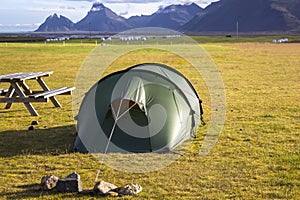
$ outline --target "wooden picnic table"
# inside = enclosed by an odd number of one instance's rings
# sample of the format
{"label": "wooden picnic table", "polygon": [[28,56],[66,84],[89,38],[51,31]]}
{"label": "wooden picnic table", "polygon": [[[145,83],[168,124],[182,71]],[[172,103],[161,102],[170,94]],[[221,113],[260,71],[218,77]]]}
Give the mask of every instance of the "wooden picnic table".
{"label": "wooden picnic table", "polygon": [[[64,87],[51,90],[47,85],[43,79],[43,77],[49,77],[54,72],[26,72],[10,74],[0,75],[0,83],[9,83],[10,85],[8,89],[0,89],[0,103],[6,103],[5,109],[10,109],[13,103],[24,103],[24,104],[32,116],[38,116],[38,112],[35,109],[32,104],[34,102],[46,102],[50,99],[55,107],[61,107],[61,105],[57,99],[56,99],[55,95],[70,94],[76,87]],[[29,88],[29,86],[24,82],[28,80],[36,80],[41,87],[43,89],[39,91],[34,91]]]}

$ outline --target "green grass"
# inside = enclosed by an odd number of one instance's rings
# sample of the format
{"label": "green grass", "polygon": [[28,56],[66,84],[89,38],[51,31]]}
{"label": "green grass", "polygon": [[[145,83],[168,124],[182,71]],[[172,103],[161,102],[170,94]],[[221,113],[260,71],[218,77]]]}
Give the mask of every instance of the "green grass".
{"label": "green grass", "polygon": [[[300,109],[299,102],[300,44],[240,43],[206,43],[202,47],[207,50],[220,71],[225,85],[227,101],[227,113],[225,126],[213,151],[204,158],[197,156],[207,127],[200,127],[197,133],[198,137],[186,153],[175,162],[161,170],[142,174],[117,171],[105,165],[101,167],[100,179],[120,185],[131,183],[143,185],[143,191],[136,197],[126,197],[126,199],[300,199]],[[37,192],[32,190],[32,186],[39,183],[43,175],[52,174],[63,177],[76,170],[81,176],[84,189],[91,189],[99,166],[99,161],[89,154],[69,153],[75,138],[75,129],[70,96],[58,96],[59,101],[64,105],[62,109],[53,108],[53,104],[34,104],[41,116],[32,118],[22,104],[15,105],[9,110],[0,109],[0,199],[89,199],[93,197],[74,194],[58,194],[54,192]],[[75,43],[59,44],[7,44],[1,43],[0,48],[1,74],[23,71],[54,71],[53,75],[45,79],[50,87],[72,86],[79,68],[95,45]],[[141,60],[153,61],[160,60],[177,68],[188,65],[174,54],[151,51],[130,52],[134,60],[125,55],[116,60],[108,70],[115,70],[115,67],[126,67]],[[210,99],[202,80],[194,79],[190,72],[193,83],[204,101],[205,120],[210,124]],[[34,132],[26,131],[34,119],[40,121]],[[182,72],[189,74],[190,68],[181,68]]]}

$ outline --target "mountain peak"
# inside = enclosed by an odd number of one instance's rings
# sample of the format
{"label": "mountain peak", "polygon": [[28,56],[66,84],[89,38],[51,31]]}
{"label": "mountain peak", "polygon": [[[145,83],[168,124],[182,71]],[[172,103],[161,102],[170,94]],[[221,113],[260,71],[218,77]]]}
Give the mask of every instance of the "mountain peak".
{"label": "mountain peak", "polygon": [[194,6],[199,6],[194,2],[193,2],[187,5]]}
{"label": "mountain peak", "polygon": [[158,11],[150,16],[149,18],[143,26],[148,27],[160,27],[172,29],[176,30],[178,28],[189,21],[191,19],[199,12],[203,9],[198,6],[194,7],[194,6],[178,4],[173,4],[166,7],[160,7]]}
{"label": "mountain peak", "polygon": [[78,30],[89,31],[113,32],[118,32],[130,29],[131,27],[126,20],[126,19],[118,15],[110,9],[104,6],[101,2],[97,1],[95,1],[91,9],[85,17],[75,24],[75,28]]}
{"label": "mountain peak", "polygon": [[106,7],[102,4],[104,3],[98,2],[96,1],[93,5],[91,9],[92,12],[97,12],[105,9]]}
{"label": "mountain peak", "polygon": [[74,25],[74,23],[69,19],[68,18],[61,15],[60,16],[55,13],[56,14],[51,15],[46,19],[44,23],[40,25],[36,31],[37,32],[60,32],[71,31],[75,30]]}
{"label": "mountain peak", "polygon": [[165,14],[169,13],[173,13],[177,12],[181,10],[185,10],[191,13],[192,15],[203,10],[201,7],[200,7],[195,3],[188,3],[183,5],[179,4],[174,4],[164,7],[160,7],[158,11],[157,12],[157,13],[161,13]]}
{"label": "mountain peak", "polygon": [[55,12],[51,17],[50,15],[51,18],[58,19],[59,18],[57,14]]}
{"label": "mountain peak", "polygon": [[176,10],[176,5],[170,5],[166,7],[160,7],[158,11],[156,12],[161,13],[166,13],[175,12]]}

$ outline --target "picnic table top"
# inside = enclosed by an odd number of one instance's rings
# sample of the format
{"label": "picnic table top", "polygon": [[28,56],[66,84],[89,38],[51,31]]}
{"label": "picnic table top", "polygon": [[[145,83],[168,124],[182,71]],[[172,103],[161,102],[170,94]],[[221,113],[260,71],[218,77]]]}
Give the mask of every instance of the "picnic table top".
{"label": "picnic table top", "polygon": [[4,82],[19,81],[25,80],[32,79],[39,77],[49,76],[54,73],[51,71],[49,72],[24,72],[9,74],[0,75],[0,82]]}

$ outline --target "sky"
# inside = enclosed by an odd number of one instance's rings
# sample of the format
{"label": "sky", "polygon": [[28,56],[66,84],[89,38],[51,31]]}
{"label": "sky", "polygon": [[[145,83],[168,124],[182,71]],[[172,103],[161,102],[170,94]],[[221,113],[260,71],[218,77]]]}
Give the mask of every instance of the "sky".
{"label": "sky", "polygon": [[[83,18],[91,8],[95,0],[5,0],[1,0],[0,9],[0,32],[11,32],[34,31],[38,26],[44,22],[47,17],[56,13],[59,15],[63,15],[71,20],[75,23]],[[163,1],[157,0],[96,0],[98,2],[102,2],[107,7],[116,13],[126,18],[136,15],[148,15],[157,11],[160,7],[175,4],[183,4],[195,2],[201,7],[204,8],[211,3],[219,0],[161,0]]]}

